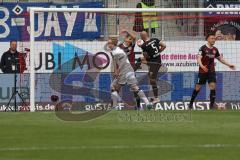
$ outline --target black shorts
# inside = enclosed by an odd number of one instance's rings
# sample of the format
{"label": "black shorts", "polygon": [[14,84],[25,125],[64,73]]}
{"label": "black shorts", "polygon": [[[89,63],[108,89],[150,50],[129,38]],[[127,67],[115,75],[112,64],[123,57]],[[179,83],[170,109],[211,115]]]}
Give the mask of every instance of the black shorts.
{"label": "black shorts", "polygon": [[149,77],[153,79],[156,79],[160,68],[162,64],[161,63],[161,59],[159,56],[158,58],[150,59],[147,60],[148,63],[147,64],[149,67]]}
{"label": "black shorts", "polygon": [[216,73],[214,72],[210,73],[199,73],[198,75],[198,79],[197,84],[204,85],[202,84],[206,84],[206,82],[211,83],[212,82],[216,83]]}

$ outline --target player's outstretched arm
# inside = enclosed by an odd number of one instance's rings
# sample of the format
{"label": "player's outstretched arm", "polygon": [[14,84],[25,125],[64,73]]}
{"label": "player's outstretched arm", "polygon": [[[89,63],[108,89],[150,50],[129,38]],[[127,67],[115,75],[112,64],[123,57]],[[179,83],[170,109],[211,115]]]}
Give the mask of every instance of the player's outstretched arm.
{"label": "player's outstretched arm", "polygon": [[112,65],[111,66],[113,70],[113,74],[116,79],[119,75],[119,68],[114,58],[112,53],[111,52],[112,61]]}
{"label": "player's outstretched arm", "polygon": [[114,71],[114,76],[117,78],[119,75],[120,71],[118,67],[116,67]]}
{"label": "player's outstretched arm", "polygon": [[113,61],[113,71],[114,73],[113,74],[116,79],[119,75],[119,67],[115,61],[114,59]]}
{"label": "player's outstretched arm", "polygon": [[122,34],[126,34],[126,37],[128,35],[132,37],[133,41],[137,40],[136,39],[136,35],[126,30],[122,30],[120,34],[121,35]]}
{"label": "player's outstretched arm", "polygon": [[231,64],[230,64],[224,59],[223,59],[222,55],[217,58],[222,64],[223,64],[229,67],[230,69],[235,70],[236,69],[235,65]]}
{"label": "player's outstretched arm", "polygon": [[199,55],[198,54],[197,61],[199,65],[204,71],[204,72],[208,72],[208,70],[207,66],[205,66],[203,65],[201,59],[202,61],[202,57],[203,56]]}
{"label": "player's outstretched arm", "polygon": [[115,61],[113,61],[113,74],[116,79],[119,75],[119,68],[117,64],[116,65]]}

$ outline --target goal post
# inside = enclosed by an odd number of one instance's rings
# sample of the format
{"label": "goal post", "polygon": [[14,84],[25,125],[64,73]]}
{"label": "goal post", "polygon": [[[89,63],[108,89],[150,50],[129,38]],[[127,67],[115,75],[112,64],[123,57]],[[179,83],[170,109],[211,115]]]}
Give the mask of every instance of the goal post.
{"label": "goal post", "polygon": [[35,11],[36,12],[89,12],[112,13],[119,13],[123,12],[127,13],[144,12],[152,12],[167,13],[186,12],[239,12],[239,8],[46,8],[34,7],[30,7],[30,11],[32,10],[33,15]]}
{"label": "goal post", "polygon": [[[233,13],[236,12],[240,13],[240,8],[141,8],[88,8],[46,8],[30,7],[29,11],[30,13],[30,70],[29,68],[30,76],[30,111],[34,112],[35,110],[35,98],[36,94],[35,85],[36,78],[35,73],[36,75],[35,66],[36,53],[35,32],[36,28],[35,27],[35,14],[41,12],[68,12],[75,13],[73,12],[86,13],[97,13],[108,14],[106,13],[113,14],[121,14],[124,16],[130,16],[127,14],[131,14],[131,16],[134,16],[134,13],[138,12],[141,13],[171,13],[195,13],[216,12],[229,12]],[[233,54],[234,62],[239,62],[236,58],[240,57],[237,55]],[[198,44],[190,47],[194,47],[193,51],[194,50],[198,50],[200,43]],[[171,46],[175,46],[179,45],[175,42],[170,42]],[[83,42],[88,46],[88,42]],[[170,48],[170,50],[174,51],[174,48]],[[94,42],[89,42],[90,43],[94,44],[96,42],[92,41]],[[159,39],[162,36],[158,35]],[[236,45],[232,46],[236,48]],[[184,69],[180,71],[186,71]],[[166,31],[171,32],[171,30],[170,30]],[[181,19],[181,15],[179,18]],[[168,48],[168,44],[167,42],[167,46]]]}
{"label": "goal post", "polygon": [[35,36],[34,35],[35,31],[34,26],[34,15],[35,11],[34,8],[30,8],[30,111],[33,112],[35,111],[35,68],[34,63],[35,59],[34,52],[35,47],[34,46],[34,40]]}

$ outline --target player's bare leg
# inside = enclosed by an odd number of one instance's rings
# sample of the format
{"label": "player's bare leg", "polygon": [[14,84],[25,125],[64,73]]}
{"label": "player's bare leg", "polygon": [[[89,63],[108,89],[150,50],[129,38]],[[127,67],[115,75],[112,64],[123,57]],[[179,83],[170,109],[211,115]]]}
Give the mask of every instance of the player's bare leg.
{"label": "player's bare leg", "polygon": [[[152,87],[154,95],[154,98],[152,102],[154,104],[160,101],[160,99],[158,97],[158,90],[156,77],[157,75],[150,71],[148,74],[149,74],[149,78],[150,84]],[[142,62],[144,64],[148,64],[148,63],[145,57],[140,57],[137,61],[136,67],[135,70],[139,68]],[[157,70],[159,70],[160,67],[159,65],[159,69],[157,66],[156,69]],[[155,62],[151,62],[149,63],[153,63]],[[157,63],[154,65],[158,65]]]}
{"label": "player's bare leg", "polygon": [[213,109],[214,107],[215,100],[216,94],[216,83],[215,82],[211,82],[210,84],[209,82],[210,96],[210,109]]}
{"label": "player's bare leg", "polygon": [[150,84],[152,87],[154,97],[152,103],[154,104],[160,102],[159,96],[158,93],[157,78],[158,72],[161,66],[160,62],[148,62],[149,64],[148,63],[149,67],[149,78]]}
{"label": "player's bare leg", "polygon": [[118,104],[118,101],[120,98],[119,94],[118,94],[121,87],[121,85],[119,84],[115,84],[111,86],[111,92],[112,106],[114,108],[116,108]]}
{"label": "player's bare leg", "polygon": [[195,88],[192,94],[191,100],[189,105],[189,109],[192,109],[193,107],[193,103],[198,94],[201,89],[202,85],[198,84],[197,85],[196,83]]}
{"label": "player's bare leg", "polygon": [[[160,100],[158,97],[158,90],[157,83],[156,79],[152,78],[151,79],[151,75],[150,76],[150,85],[151,85],[153,90],[154,98],[152,102],[154,104],[159,102]],[[150,73],[151,74],[151,71]]]}

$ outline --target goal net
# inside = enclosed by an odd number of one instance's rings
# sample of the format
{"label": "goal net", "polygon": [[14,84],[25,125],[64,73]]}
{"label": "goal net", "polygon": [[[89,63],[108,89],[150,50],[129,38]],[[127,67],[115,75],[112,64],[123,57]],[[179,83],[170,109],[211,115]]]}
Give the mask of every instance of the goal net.
{"label": "goal net", "polygon": [[[214,32],[216,37],[216,46],[226,61],[237,66],[237,70],[232,71],[227,67],[216,60],[217,82],[217,87],[216,103],[220,105],[225,105],[230,108],[239,107],[240,95],[239,97],[240,83],[240,55],[239,50],[240,44],[240,21],[239,17],[240,9],[236,8],[167,8],[160,9],[156,8],[147,9],[127,8],[34,8],[30,8],[30,43],[28,43],[30,49],[28,67],[26,73],[30,73],[29,83],[30,93],[29,103],[32,111],[36,110],[73,109],[81,110],[102,109],[111,106],[111,92],[110,85],[113,78],[112,73],[112,60],[110,52],[104,47],[108,37],[118,37],[119,41],[124,41],[124,35],[120,33],[125,30],[134,34],[139,39],[139,33],[144,30],[148,32],[150,36],[164,41],[167,47],[161,54],[163,64],[159,72],[157,79],[157,83],[159,90],[159,97],[161,101],[155,108],[164,109],[182,110],[186,109],[196,82],[197,83],[198,65],[196,60],[199,48],[206,43],[205,38],[206,34],[210,32]],[[148,71],[148,66],[143,64],[140,69],[135,73],[140,87],[148,97],[152,97],[152,88],[149,84]],[[200,110],[209,108],[209,89],[204,85],[196,101],[195,108]],[[120,108],[130,108],[135,105],[134,96],[129,88],[126,86],[121,89],[120,94],[122,98],[121,102],[128,102]],[[142,50],[136,44],[134,48],[135,59],[142,57]],[[41,33],[45,35],[45,39],[40,38]]]}

